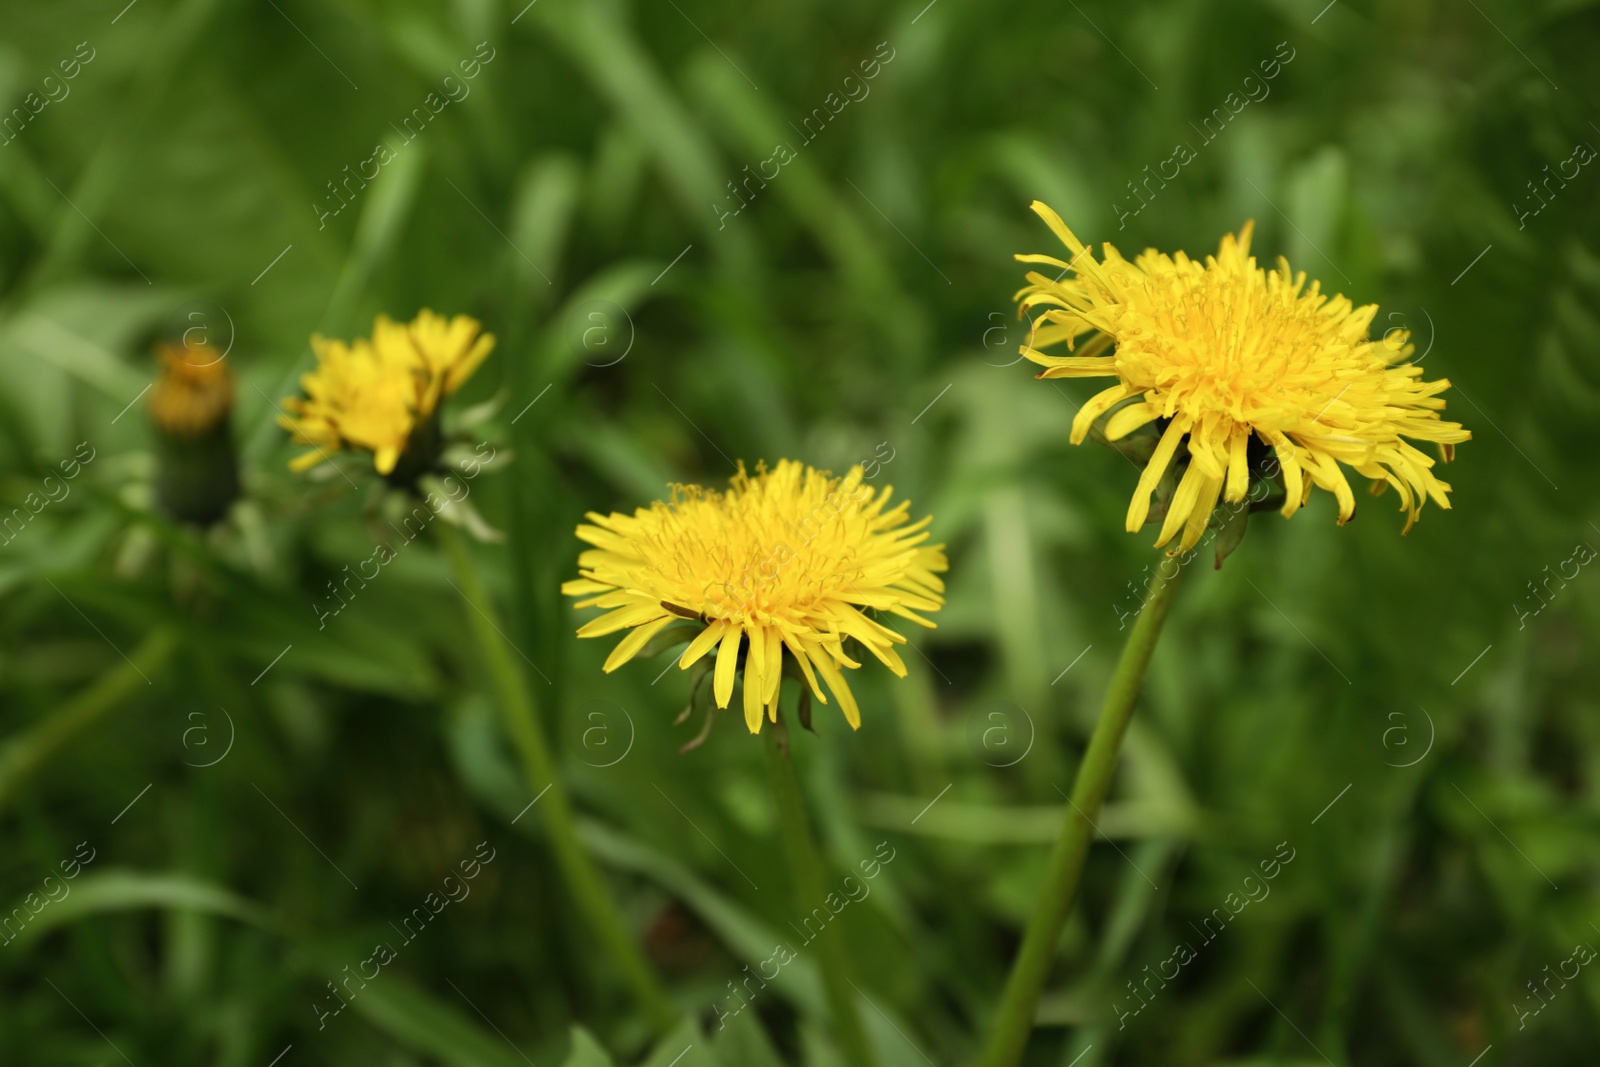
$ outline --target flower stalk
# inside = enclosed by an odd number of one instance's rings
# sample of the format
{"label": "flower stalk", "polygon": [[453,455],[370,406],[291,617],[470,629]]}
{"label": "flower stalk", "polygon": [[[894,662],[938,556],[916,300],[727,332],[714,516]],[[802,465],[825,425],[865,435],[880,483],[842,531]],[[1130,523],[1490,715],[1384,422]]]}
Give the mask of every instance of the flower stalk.
{"label": "flower stalk", "polygon": [[151,685],[150,677],[165,669],[178,647],[178,636],[168,627],[159,627],[152,630],[125,663],[105,673],[95,682],[52,713],[25,730],[11,736],[0,750],[0,811],[4,810],[36,772],[62,747],[119,708],[125,706],[141,684]]}
{"label": "flower stalk", "polygon": [[[780,815],[782,834],[797,907],[805,914],[826,897],[822,861],[813,836],[793,762],[788,732],[781,716],[767,731],[766,758],[772,788]],[[816,941],[821,960],[824,987],[837,1039],[846,1063],[853,1067],[871,1067],[875,1062],[861,1021],[855,987],[851,981],[847,955],[839,938],[826,931]]]}
{"label": "flower stalk", "polygon": [[981,1062],[982,1067],[1014,1067],[1019,1063],[1030,1035],[1038,1000],[1052,965],[1060,936],[1078,887],[1092,835],[1093,823],[1112,782],[1120,749],[1144,677],[1181,573],[1181,568],[1169,576],[1158,575],[1127,638],[1107,692],[1088,747],[1081,760],[1062,827],[1050,856],[1044,881],[1006,985]]}
{"label": "flower stalk", "polygon": [[495,611],[475,567],[463,535],[449,523],[436,523],[437,538],[449,561],[458,588],[472,610],[466,614],[482,653],[508,730],[515,745],[530,790],[539,799],[540,813],[556,860],[572,898],[609,954],[654,1029],[663,1033],[674,1023],[674,1011],[655,973],[625,925],[611,893],[579,841],[570,799],[557,773],[555,761],[536,714],[534,699],[521,668],[513,661]]}

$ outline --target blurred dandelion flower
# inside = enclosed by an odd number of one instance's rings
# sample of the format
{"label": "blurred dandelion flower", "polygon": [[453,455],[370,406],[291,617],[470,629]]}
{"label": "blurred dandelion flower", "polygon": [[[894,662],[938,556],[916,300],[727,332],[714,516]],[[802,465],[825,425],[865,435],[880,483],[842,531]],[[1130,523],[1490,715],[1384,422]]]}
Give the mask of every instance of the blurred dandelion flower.
{"label": "blurred dandelion flower", "polygon": [[157,455],[156,498],[164,513],[176,520],[207,527],[224,517],[239,494],[240,484],[231,421],[235,393],[234,376],[228,364],[205,345],[161,343],[155,350],[161,368],[149,398],[148,414],[156,432]]}
{"label": "blurred dandelion flower", "polygon": [[234,378],[225,361],[214,357],[202,346],[163,344],[156,346],[160,370],[149,404],[150,418],[162,433],[178,437],[200,437],[208,434],[231,414],[234,401]]}
{"label": "blurred dandelion flower", "polygon": [[858,465],[840,479],[787,459],[750,477],[741,465],[726,493],[691,485],[674,487],[673,498],[629,515],[588,513],[592,525],[578,526],[577,537],[593,546],[579,556],[581,578],[563,584],[563,594],[588,597],[576,606],[612,609],[578,630],[579,637],[596,637],[631,628],[603,665],[609,673],[633,658],[654,635],[678,618],[694,619],[706,624],[678,660],[686,670],[716,647],[713,691],[718,708],[729,705],[743,649],[744,715],[750,732],[760,732],[764,712],[775,723],[786,648],[818,700],[827,703],[815,675],[825,679],[852,728],[860,727],[859,709],[839,667],[858,668],[844,644],[852,637],[900,677],[907,672],[894,647],[907,639],[864,613],[869,609],[885,611],[930,628],[935,624],[918,614],[942,607],[944,583],[934,573],[948,569],[942,545],[927,545],[930,517],[908,524],[909,502],[887,507],[893,488],[870,489]]}
{"label": "blurred dandelion flower", "polygon": [[311,341],[318,367],[301,378],[306,397],[286,398],[279,424],[292,432],[297,443],[313,445],[313,451],[297,456],[290,467],[304,471],[328,460],[331,452],[353,448],[372,452],[378,474],[411,479],[431,465],[438,447],[437,413],[441,398],[458,390],[493,348],[495,339],[476,320],[461,314],[449,320],[424,308],[412,322],[401,324],[379,315],[371,338],[347,343],[314,335]]}
{"label": "blurred dandelion flower", "polygon": [[[1445,460],[1471,433],[1439,417],[1448,380],[1424,382],[1421,368],[1407,362],[1414,348],[1400,330],[1377,342],[1367,339],[1377,305],[1355,306],[1342,295],[1329,298],[1280,257],[1274,270],[1264,272],[1248,254],[1253,224],[1223,238],[1217,255],[1201,262],[1148,249],[1131,263],[1108,243],[1099,262],[1050,208],[1037,201],[1032,206],[1073,254],[1070,262],[1043,255],[1017,255],[1018,260],[1058,268],[1060,281],[1034,271],[1017,295],[1023,313],[1043,307],[1023,355],[1045,367],[1039,378],[1110,376],[1119,381],[1084,404],[1073,421],[1070,440],[1079,444],[1097,418],[1113,410],[1104,433],[1113,442],[1154,421],[1160,434],[1127,513],[1127,529],[1134,533],[1147,521],[1151,495],[1171,465],[1177,479],[1156,544],[1165,545],[1181,528],[1180,553],[1197,544],[1220,497],[1232,503],[1245,500],[1253,471],[1281,472],[1285,518],[1305,504],[1314,485],[1335,494],[1341,525],[1354,515],[1355,500],[1340,463],[1373,480],[1374,493],[1393,485],[1410,528],[1426,498],[1447,509],[1450,486],[1433,475],[1433,460],[1404,439],[1436,442]],[[1065,341],[1072,355],[1048,355],[1041,351]],[[1186,440],[1187,456],[1173,458]]]}

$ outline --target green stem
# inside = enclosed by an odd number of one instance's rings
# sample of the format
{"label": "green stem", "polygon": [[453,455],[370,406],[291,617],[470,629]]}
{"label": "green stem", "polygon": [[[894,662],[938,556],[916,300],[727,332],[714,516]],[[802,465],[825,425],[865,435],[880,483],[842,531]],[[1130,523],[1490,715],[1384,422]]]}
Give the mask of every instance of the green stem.
{"label": "green stem", "polygon": [[[789,735],[782,720],[765,728],[768,769],[781,820],[781,830],[797,906],[805,915],[821,904],[827,895],[821,859],[810,826],[789,748]],[[855,987],[850,979],[848,961],[840,935],[825,930],[815,942],[821,958],[821,969],[835,1033],[849,1067],[872,1067],[874,1062],[861,1021]]]}
{"label": "green stem", "polygon": [[155,629],[134,651],[127,661],[108,673],[27,731],[9,740],[0,751],[0,810],[4,807],[27,780],[54,752],[125,701],[129,694],[150,683],[148,675],[157,673],[171,656],[176,646],[176,636],[168,629]]}
{"label": "green stem", "polygon": [[1168,611],[1178,577],[1162,578],[1158,570],[1156,584],[1150,589],[1121,654],[1088,747],[1080,763],[1068,811],[1051,854],[1044,882],[1003,993],[981,1067],[1014,1067],[1020,1060],[1029,1038],[1040,993],[1049,974],[1060,935],[1074,899],[1092,835],[1093,820],[1106,796],[1115,771],[1121,742],[1126,731],[1144,675]]}
{"label": "green stem", "polygon": [[570,798],[559,777],[551,750],[536,716],[534,701],[522,669],[515,662],[462,534],[444,521],[435,523],[436,535],[451,564],[460,591],[469,604],[468,619],[483,653],[505,723],[516,747],[529,787],[536,798],[554,856],[572,897],[607,950],[655,1029],[664,1033],[674,1024],[674,1012],[660,982],[624,923],[611,894],[578,838]]}

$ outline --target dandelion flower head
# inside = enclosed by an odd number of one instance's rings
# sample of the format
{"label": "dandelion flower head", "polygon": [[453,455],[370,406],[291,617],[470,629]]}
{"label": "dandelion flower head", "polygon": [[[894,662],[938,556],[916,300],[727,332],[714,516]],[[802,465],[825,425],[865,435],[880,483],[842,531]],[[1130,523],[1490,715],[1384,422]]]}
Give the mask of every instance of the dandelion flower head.
{"label": "dandelion flower head", "polygon": [[[1434,475],[1434,460],[1409,442],[1435,442],[1446,460],[1471,433],[1440,417],[1449,380],[1424,381],[1407,335],[1398,330],[1375,342],[1368,335],[1377,305],[1356,307],[1342,294],[1330,298],[1280,257],[1274,270],[1262,270],[1249,252],[1253,224],[1223,238],[1218,253],[1202,262],[1149,249],[1130,262],[1108,243],[1098,261],[1052,209],[1036,201],[1033,208],[1066,246],[1072,258],[1019,254],[1018,261],[1048,265],[1055,277],[1033,271],[1017,296],[1023,314],[1039,309],[1024,356],[1045,367],[1039,378],[1114,377],[1117,382],[1088,400],[1073,419],[1071,441],[1081,443],[1095,420],[1111,412],[1104,434],[1113,441],[1154,422],[1160,435],[1127,512],[1126,529],[1136,533],[1149,515],[1151,495],[1170,466],[1179,474],[1156,545],[1164,545],[1182,530],[1178,553],[1198,543],[1219,500],[1244,501],[1253,469],[1281,472],[1286,518],[1305,504],[1314,485],[1335,495],[1340,525],[1352,518],[1356,503],[1342,466],[1373,480],[1373,492],[1394,487],[1409,530],[1426,498],[1448,509],[1450,486]],[[1067,354],[1046,354],[1064,341]]]}
{"label": "dandelion flower head", "polygon": [[579,637],[597,637],[628,629],[603,666],[608,673],[627,663],[657,633],[677,619],[692,619],[704,625],[678,660],[685,670],[716,648],[713,691],[718,708],[728,708],[743,659],[744,717],[751,733],[759,732],[764,717],[775,722],[786,651],[819,701],[827,703],[817,676],[826,682],[852,728],[860,727],[859,707],[840,669],[860,667],[845,643],[851,637],[900,677],[907,671],[895,649],[906,637],[868,614],[881,611],[929,628],[935,625],[920,614],[941,608],[944,584],[935,574],[948,568],[942,545],[928,545],[930,517],[908,522],[909,502],[889,506],[892,488],[872,489],[857,465],[841,479],[787,459],[749,476],[742,465],[725,492],[677,485],[671,499],[627,515],[590,513],[576,535],[591,546],[579,558],[581,578],[564,584],[563,593],[586,598],[576,606],[611,609],[578,630]]}
{"label": "dandelion flower head", "polygon": [[163,343],[156,347],[161,371],[150,396],[150,415],[157,427],[166,434],[181,438],[201,437],[209,433],[230,415],[234,401],[234,377],[225,361],[205,345]]}
{"label": "dandelion flower head", "polygon": [[397,323],[384,316],[377,317],[372,337],[347,343],[314,335],[311,342],[318,365],[300,379],[305,396],[287,398],[279,422],[300,443],[314,447],[291,462],[292,469],[306,470],[330,458],[330,453],[350,448],[371,451],[378,474],[390,475],[416,433],[429,427],[442,398],[459,389],[491,351],[495,339],[475,320],[462,314],[448,320],[425,309],[410,323]]}

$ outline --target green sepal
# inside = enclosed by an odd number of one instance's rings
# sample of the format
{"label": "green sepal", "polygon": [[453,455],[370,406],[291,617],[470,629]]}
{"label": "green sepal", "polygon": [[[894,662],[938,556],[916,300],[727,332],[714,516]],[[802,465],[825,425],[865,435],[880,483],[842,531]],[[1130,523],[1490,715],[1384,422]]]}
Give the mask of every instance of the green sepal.
{"label": "green sepal", "polygon": [[[681,624],[675,623],[668,626],[652,637],[637,653],[638,657],[645,659],[653,658],[673,647],[686,644],[695,636],[704,629],[704,626],[685,622]],[[705,658],[699,662],[704,663]]]}
{"label": "green sepal", "polygon": [[1144,526],[1164,522],[1177,488],[1179,473],[1175,462],[1169,466],[1154,488],[1151,504],[1146,516]]}
{"label": "green sepal", "polygon": [[[690,668],[691,674],[689,701],[687,705],[674,721],[674,725],[680,725],[689,720],[695,711],[701,709],[702,695],[706,680],[712,674],[712,657],[704,657]],[[716,709],[709,700],[705,700],[705,721],[699,733],[678,750],[681,756],[698,747],[706,740],[713,725]]]}
{"label": "green sepal", "polygon": [[1100,424],[1100,419],[1090,427],[1089,438],[1097,443],[1121,453],[1142,468],[1149,463],[1160,440],[1160,434],[1148,432],[1136,432],[1113,441],[1107,437]]}
{"label": "green sepal", "polygon": [[1262,511],[1273,511],[1281,509],[1287,498],[1287,494],[1284,488],[1279,484],[1274,483],[1272,488],[1261,500],[1252,500],[1248,510],[1252,513]]}
{"label": "green sepal", "polygon": [[1219,508],[1213,518],[1215,562],[1215,569],[1220,569],[1224,561],[1241,544],[1246,532],[1251,509],[1240,502],[1236,504],[1225,503]]}
{"label": "green sepal", "polygon": [[784,657],[782,673],[783,677],[793,678],[797,683],[799,695],[797,710],[797,717],[802,727],[815,735],[817,732],[812,723],[812,694],[810,686],[796,661],[791,657]]}
{"label": "green sepal", "polygon": [[[423,500],[423,506],[432,511],[439,520],[461,528],[479,542],[496,543],[504,541],[504,533],[490,525],[470,502],[466,493],[458,499],[453,499],[447,489],[445,478],[435,473],[428,473],[417,476],[413,489],[408,491]],[[429,498],[442,501],[436,511]]]}

